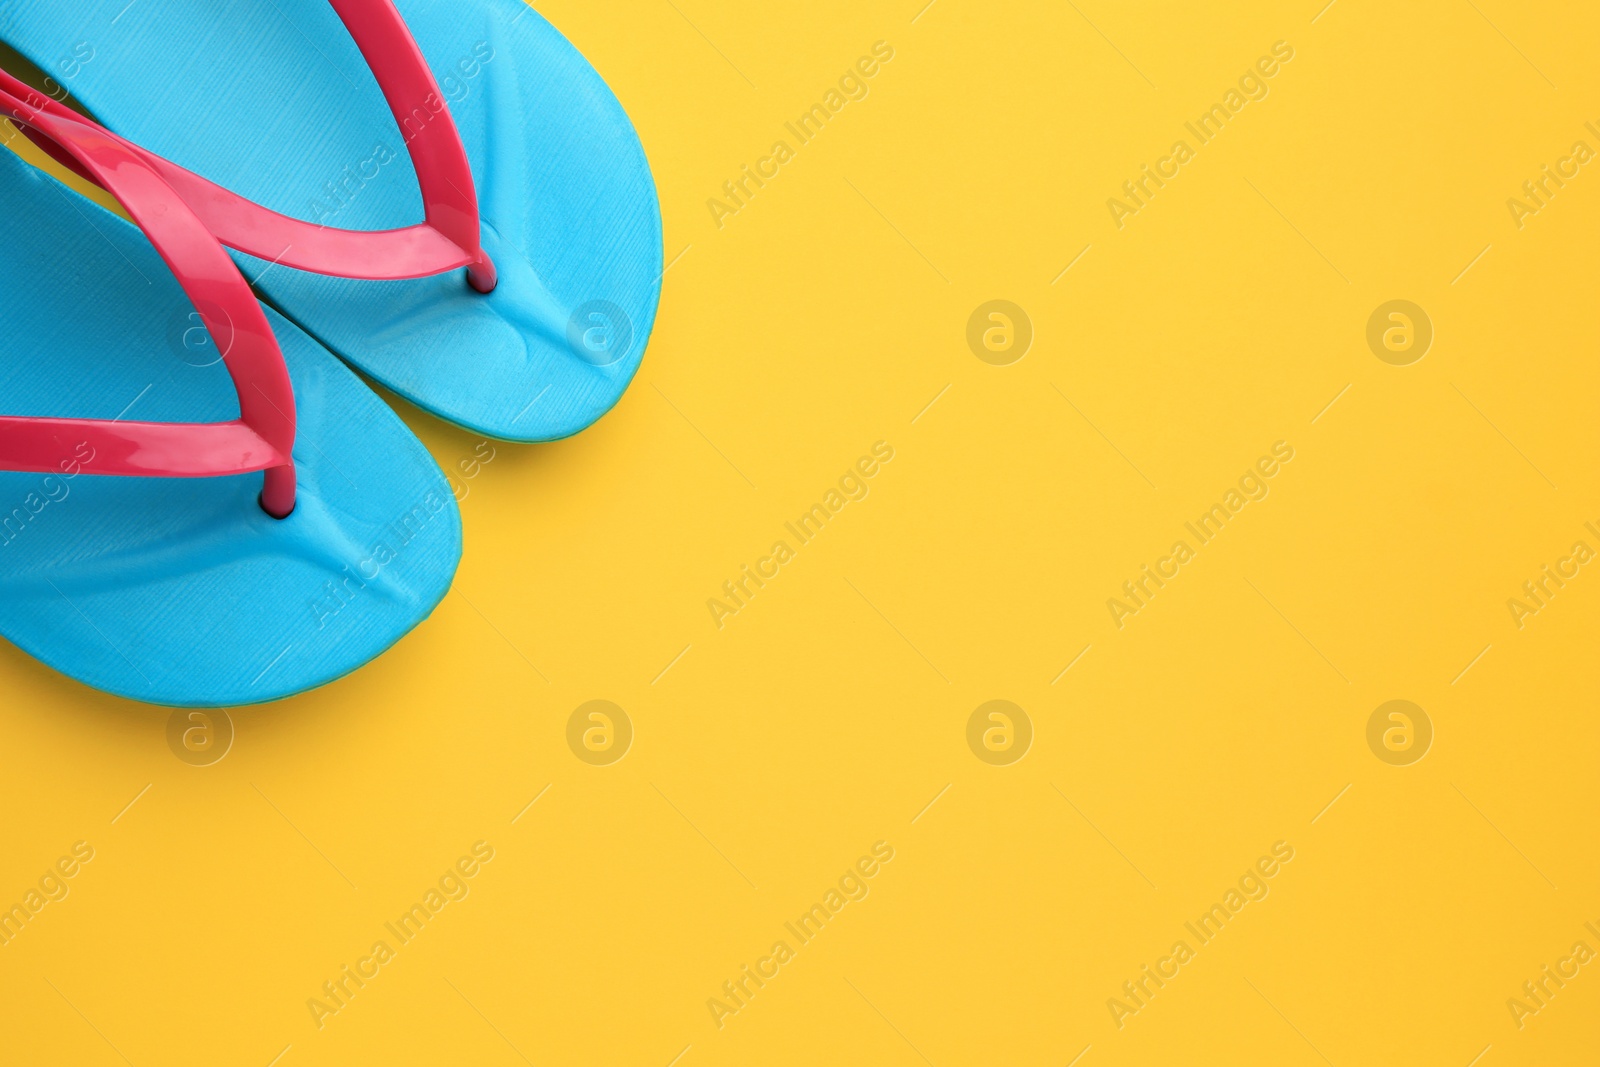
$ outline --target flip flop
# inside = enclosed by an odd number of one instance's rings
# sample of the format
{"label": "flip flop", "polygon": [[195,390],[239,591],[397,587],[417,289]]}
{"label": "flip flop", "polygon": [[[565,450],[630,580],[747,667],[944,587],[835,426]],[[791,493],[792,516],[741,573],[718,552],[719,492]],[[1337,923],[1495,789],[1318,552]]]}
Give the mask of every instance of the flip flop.
{"label": "flip flop", "polygon": [[131,225],[4,149],[0,157],[0,290],[8,294],[0,367],[0,580],[0,635],[56,670],[95,688],[141,701],[180,706],[236,705],[272,700],[331,681],[371,660],[421,621],[448,591],[461,551],[459,514],[443,473],[394,413],[329,352],[256,300],[224,249],[158,174],[114,137],[32,100],[0,91],[0,111],[109,190],[139,225]]}
{"label": "flip flop", "polygon": [[[217,231],[271,305],[351,364],[428,411],[491,437],[532,442],[568,436],[593,422],[616,402],[636,371],[654,321],[662,271],[660,216],[654,184],[639,141],[615,96],[576,49],[520,0],[147,0],[54,0],[8,8],[0,33],[113,130],[160,156],[284,217],[274,228],[240,224]],[[215,213],[238,217],[239,201],[209,213],[190,185],[162,171],[209,226]],[[457,258],[445,254],[423,231],[444,237]],[[324,231],[323,241],[302,240],[306,229]]]}

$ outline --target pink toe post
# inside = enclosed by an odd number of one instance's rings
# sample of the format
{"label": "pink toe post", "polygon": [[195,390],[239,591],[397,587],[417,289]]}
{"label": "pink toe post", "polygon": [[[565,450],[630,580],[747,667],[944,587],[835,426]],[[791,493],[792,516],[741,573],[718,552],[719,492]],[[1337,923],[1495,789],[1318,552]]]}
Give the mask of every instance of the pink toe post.
{"label": "pink toe post", "polygon": [[[424,204],[425,222],[391,231],[354,231],[327,227],[275,213],[112,134],[100,131],[157,172],[222,244],[253,256],[317,274],[368,280],[394,280],[423,277],[465,267],[471,288],[489,294],[498,281],[495,266],[481,245],[481,221],[468,158],[439,86],[392,0],[329,0],[371,69],[406,143]],[[42,149],[87,180],[104,186],[97,175],[77,164],[73,154],[25,129]],[[39,98],[24,84],[0,70],[0,90],[19,99]],[[86,119],[54,100],[40,103],[46,115],[92,125]]]}
{"label": "pink toe post", "polygon": [[288,372],[265,314],[229,256],[203,222],[145,158],[121,140],[23,87],[19,95],[9,77],[0,88],[0,111],[71,169],[110,192],[141,228],[191,300],[224,359],[238,398],[240,418],[225,423],[164,423],[45,417],[0,416],[0,469],[57,474],[62,458],[78,441],[90,446],[94,459],[84,472],[101,475],[189,477],[265,472],[260,506],[276,519],[286,517],[295,506],[296,483],[292,452],[295,435],[295,406]]}

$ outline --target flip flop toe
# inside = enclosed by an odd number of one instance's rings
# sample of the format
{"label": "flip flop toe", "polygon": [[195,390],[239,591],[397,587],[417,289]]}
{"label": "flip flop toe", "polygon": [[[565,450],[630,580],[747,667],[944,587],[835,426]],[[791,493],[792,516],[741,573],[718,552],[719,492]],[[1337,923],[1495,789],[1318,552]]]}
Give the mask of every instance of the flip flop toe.
{"label": "flip flop toe", "polygon": [[[276,308],[348,362],[424,409],[489,436],[526,442],[564,437],[592,423],[615,403],[637,370],[654,322],[662,272],[661,227],[655,188],[641,145],[622,107],[594,69],[560,33],[520,0],[166,0],[128,5],[120,0],[53,0],[10,11],[0,30],[8,43],[54,77],[104,124],[130,141],[240,198],[323,232],[323,243],[288,225],[229,225],[213,199],[196,199],[172,171],[162,171],[225,243],[237,250],[246,273]],[[419,236],[402,255],[393,231]],[[374,237],[328,238],[335,229]],[[418,229],[441,234],[451,251]]]}
{"label": "flip flop toe", "polygon": [[228,255],[158,175],[104,132],[1,93],[0,110],[114,193],[140,227],[100,208],[5,149],[0,154],[0,292],[7,293],[0,357],[0,634],[37,659],[84,684],[136,700],[179,706],[237,705],[272,700],[336,679],[377,656],[427,616],[449,588],[461,551],[459,514],[445,478],[426,451],[387,406],[320,344],[256,300]]}

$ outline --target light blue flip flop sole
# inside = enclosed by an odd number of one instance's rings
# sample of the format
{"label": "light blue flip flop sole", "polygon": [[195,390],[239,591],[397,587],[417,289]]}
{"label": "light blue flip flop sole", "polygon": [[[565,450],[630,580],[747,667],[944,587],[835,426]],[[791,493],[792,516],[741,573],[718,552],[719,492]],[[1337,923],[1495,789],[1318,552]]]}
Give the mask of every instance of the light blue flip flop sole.
{"label": "light blue flip flop sole", "polygon": [[[639,140],[615,96],[581,54],[523,0],[395,0],[445,94],[476,178],[485,247],[499,268],[500,286],[486,297],[469,290],[462,271],[406,282],[352,281],[305,274],[240,255],[245,271],[274,306],[348,362],[426,410],[491,437],[524,441],[551,440],[582,430],[614,405],[637,370],[654,322],[662,272],[661,224],[655,186]],[[54,0],[10,8],[0,20],[0,36],[66,87],[105,126],[192,171],[283,214],[348,229],[388,229],[422,221],[421,200],[403,138],[367,66],[327,0]]]}
{"label": "light blue flip flop sole", "polygon": [[[272,519],[257,504],[263,476],[156,478],[94,476],[86,447],[63,441],[60,474],[0,472],[0,635],[49,666],[89,686],[136,700],[178,706],[238,705],[272,700],[331,681],[370,661],[424,619],[448,590],[462,551],[459,515],[449,485],[429,454],[390,409],[333,355],[269,309],[297,399],[298,503],[288,519]],[[0,326],[0,413],[22,415],[184,422],[223,421],[239,417],[234,386],[184,292],[139,230],[0,148],[0,292],[7,294]]]}

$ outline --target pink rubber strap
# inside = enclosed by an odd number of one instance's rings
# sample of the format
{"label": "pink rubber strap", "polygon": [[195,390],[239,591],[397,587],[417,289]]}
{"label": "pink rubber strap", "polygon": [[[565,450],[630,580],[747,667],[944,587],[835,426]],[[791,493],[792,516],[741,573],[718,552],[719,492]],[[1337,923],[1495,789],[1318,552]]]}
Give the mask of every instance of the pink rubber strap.
{"label": "pink rubber strap", "polygon": [[0,86],[0,113],[52,146],[52,155],[69,159],[76,170],[112,194],[144,232],[189,297],[222,355],[237,392],[240,418],[224,423],[160,423],[94,419],[0,416],[0,469],[61,474],[81,443],[92,449],[93,460],[81,469],[90,474],[171,477],[229,475],[265,471],[260,505],[276,518],[288,515],[296,502],[292,451],[295,435],[295,407],[289,376],[266,316],[229,255],[173,189],[125,143],[80,118],[64,116],[36,94],[16,95]]}
{"label": "pink rubber strap", "polygon": [[[479,213],[470,166],[456,127],[430,68],[391,0],[328,0],[370,67],[406,143],[424,204],[424,223],[384,232],[336,229],[282,215],[245,199],[128,141],[121,143],[155,169],[224,245],[272,262],[324,275],[373,280],[394,280],[432,275],[466,266],[470,284],[480,292],[492,292],[497,280],[495,266],[482,248]],[[32,95],[28,87],[0,70],[0,89],[20,98]],[[40,147],[88,180],[96,180],[43,140]],[[43,106],[50,114],[85,121],[77,113],[52,100]]]}

